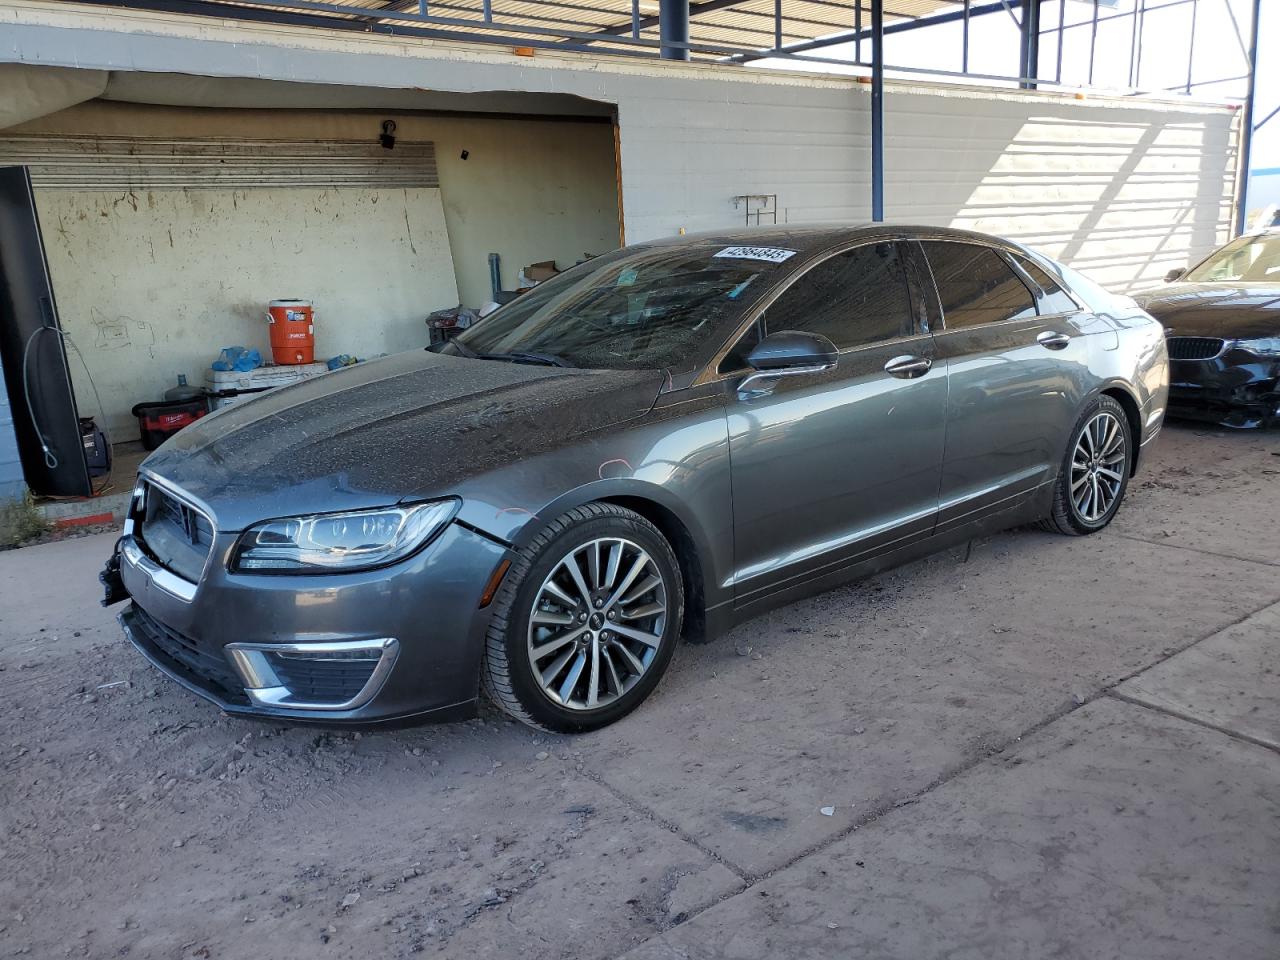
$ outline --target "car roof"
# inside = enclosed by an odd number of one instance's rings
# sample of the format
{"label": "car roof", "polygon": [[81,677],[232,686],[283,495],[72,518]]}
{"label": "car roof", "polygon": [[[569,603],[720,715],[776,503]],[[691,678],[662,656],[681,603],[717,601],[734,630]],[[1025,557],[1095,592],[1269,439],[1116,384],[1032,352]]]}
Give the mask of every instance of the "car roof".
{"label": "car roof", "polygon": [[891,237],[958,240],[1000,245],[1021,250],[1025,249],[1019,244],[1000,237],[963,229],[904,223],[862,223],[844,224],[795,224],[756,226],[715,230],[644,241],[637,246],[652,246],[687,243],[722,243],[726,245],[743,245],[780,247],[811,255],[864,238]]}

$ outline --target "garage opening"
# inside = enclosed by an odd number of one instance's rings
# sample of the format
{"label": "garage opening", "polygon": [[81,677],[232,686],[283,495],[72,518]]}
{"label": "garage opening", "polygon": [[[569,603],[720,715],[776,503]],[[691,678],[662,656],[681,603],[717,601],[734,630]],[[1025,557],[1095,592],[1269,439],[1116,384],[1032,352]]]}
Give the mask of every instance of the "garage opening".
{"label": "garage opening", "polygon": [[276,109],[202,109],[96,100],[5,131],[0,140],[0,164],[28,165],[61,323],[84,363],[69,363],[81,415],[99,417],[115,445],[140,439],[136,404],[159,400],[184,377],[190,386],[204,386],[211,364],[225,347],[244,346],[271,360],[267,311],[269,301],[293,297],[313,304],[316,362],[342,357],[370,358],[428,344],[427,315],[460,305],[474,310],[544,273],[523,268],[548,261],[558,270],[621,245],[614,129],[611,111],[561,115],[412,111]]}

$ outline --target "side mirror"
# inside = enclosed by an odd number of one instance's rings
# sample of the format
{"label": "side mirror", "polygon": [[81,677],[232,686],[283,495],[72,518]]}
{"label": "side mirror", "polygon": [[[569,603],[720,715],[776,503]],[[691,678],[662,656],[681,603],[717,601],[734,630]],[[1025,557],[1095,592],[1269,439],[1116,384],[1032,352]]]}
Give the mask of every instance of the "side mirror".
{"label": "side mirror", "polygon": [[748,366],[757,371],[774,371],[797,367],[807,367],[823,365],[833,365],[837,362],[838,352],[833,342],[821,335],[791,330],[783,330],[768,336],[754,347],[746,359]]}
{"label": "side mirror", "polygon": [[748,354],[746,361],[753,371],[737,386],[739,398],[746,399],[771,393],[779,379],[791,376],[814,374],[832,369],[838,363],[838,350],[832,341],[821,335],[791,330],[784,330],[767,336]]}
{"label": "side mirror", "polygon": [[1182,278],[1187,272],[1186,268],[1177,268],[1169,271],[1164,278],[1165,282],[1174,282]]}

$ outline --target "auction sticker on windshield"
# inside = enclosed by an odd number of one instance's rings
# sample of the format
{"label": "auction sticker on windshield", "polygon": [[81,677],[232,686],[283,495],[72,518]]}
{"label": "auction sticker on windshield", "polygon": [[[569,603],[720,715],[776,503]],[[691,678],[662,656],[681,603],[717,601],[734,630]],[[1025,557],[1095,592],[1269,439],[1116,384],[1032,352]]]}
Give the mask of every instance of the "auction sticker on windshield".
{"label": "auction sticker on windshield", "polygon": [[716,258],[751,259],[777,263],[782,263],[794,255],[796,251],[779,248],[748,246],[732,246],[723,249],[712,256]]}

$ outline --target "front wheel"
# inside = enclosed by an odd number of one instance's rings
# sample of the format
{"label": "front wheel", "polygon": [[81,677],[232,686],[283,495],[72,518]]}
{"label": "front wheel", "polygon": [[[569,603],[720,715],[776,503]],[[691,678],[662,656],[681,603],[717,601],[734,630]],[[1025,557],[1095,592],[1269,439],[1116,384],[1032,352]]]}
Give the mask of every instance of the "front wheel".
{"label": "front wheel", "polygon": [[542,530],[513,564],[498,595],[487,638],[481,681],[490,698],[509,715],[532,726],[560,732],[582,732],[610,724],[636,708],[656,686],[672,657],[683,617],[683,592],[678,560],[662,533],[639,514],[612,504],[594,503],[570,511]]}
{"label": "front wheel", "polygon": [[1132,441],[1128,418],[1119,402],[1104,394],[1090,402],[1084,410],[1074,429],[1056,486],[1052,511],[1042,525],[1046,529],[1069,535],[1088,535],[1106,527],[1114,517],[1125,495],[1130,472]]}

